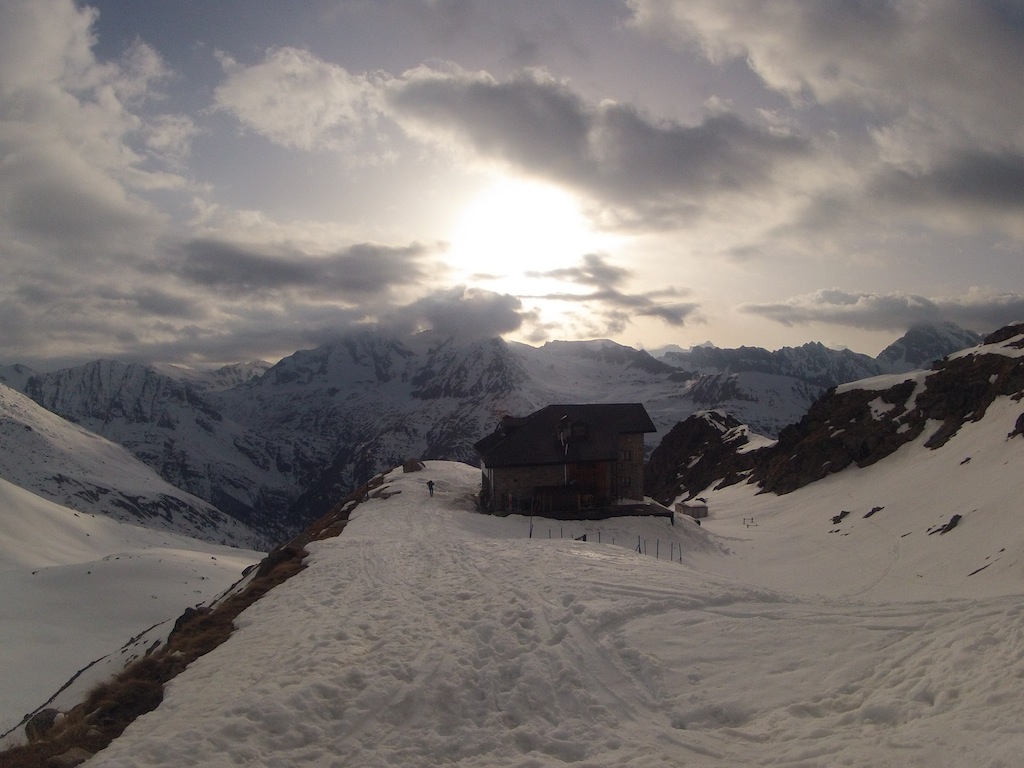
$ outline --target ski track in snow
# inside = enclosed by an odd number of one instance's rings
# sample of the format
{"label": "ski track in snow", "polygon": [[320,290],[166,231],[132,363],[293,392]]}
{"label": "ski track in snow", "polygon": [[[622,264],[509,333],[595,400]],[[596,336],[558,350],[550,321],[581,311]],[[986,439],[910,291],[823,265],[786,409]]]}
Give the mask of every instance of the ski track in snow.
{"label": "ski track in snow", "polygon": [[[234,637],[172,681],[160,709],[140,719],[88,766],[470,766],[977,766],[1017,766],[1024,744],[1022,607],[1017,597],[867,602],[778,591],[701,571],[686,562],[714,551],[693,523],[655,530],[685,547],[684,564],[641,555],[626,546],[525,537],[526,518],[475,515],[467,501],[479,474],[465,465],[429,461],[426,473],[389,475],[386,488],[397,494],[363,503],[342,536],[312,545],[309,567],[242,614]],[[427,499],[423,484],[428,476],[437,483],[436,497]]]}

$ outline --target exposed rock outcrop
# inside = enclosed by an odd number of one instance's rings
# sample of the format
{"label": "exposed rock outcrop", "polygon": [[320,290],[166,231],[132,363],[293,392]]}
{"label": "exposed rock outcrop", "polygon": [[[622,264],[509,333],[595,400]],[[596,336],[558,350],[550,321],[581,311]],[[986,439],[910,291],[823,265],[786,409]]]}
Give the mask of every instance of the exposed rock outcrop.
{"label": "exposed rock outcrop", "polygon": [[[867,380],[833,388],[815,402],[799,421],[781,430],[774,446],[744,453],[738,451],[746,443],[726,439],[737,427],[724,413],[710,420],[692,417],[676,426],[652,455],[647,474],[649,494],[666,502],[682,495],[689,499],[709,488],[746,478],[759,484],[764,491],[784,494],[851,466],[865,467],[878,461],[927,432],[926,447],[935,449],[944,445],[969,421],[980,420],[996,397],[1024,398],[1024,332],[1024,324],[1017,324],[992,333],[978,346],[937,361],[930,370]],[[1008,438],[1024,430],[1024,414],[1008,434]]]}
{"label": "exposed rock outcrop", "polygon": [[750,434],[746,426],[733,417],[720,411],[705,411],[693,415],[673,427],[653,452],[645,467],[645,493],[666,506],[679,497],[690,499],[713,484],[728,485],[742,480],[753,467],[755,452],[745,452],[741,450],[750,444]]}
{"label": "exposed rock outcrop", "polygon": [[1007,327],[989,336],[978,348],[937,361],[930,372],[921,372],[884,389],[866,383],[864,389],[853,385],[829,392],[814,404],[802,421],[781,431],[777,446],[763,454],[753,474],[764,490],[783,494],[852,465],[867,466],[887,456],[928,429],[927,448],[940,448],[968,421],[979,421],[997,396],[1023,397],[1024,393],[1024,358],[1006,352],[1024,348],[1024,324]]}
{"label": "exposed rock outcrop", "polygon": [[25,724],[25,729],[26,735],[30,743],[40,741],[49,737],[62,713],[54,708],[47,708],[35,713]]}

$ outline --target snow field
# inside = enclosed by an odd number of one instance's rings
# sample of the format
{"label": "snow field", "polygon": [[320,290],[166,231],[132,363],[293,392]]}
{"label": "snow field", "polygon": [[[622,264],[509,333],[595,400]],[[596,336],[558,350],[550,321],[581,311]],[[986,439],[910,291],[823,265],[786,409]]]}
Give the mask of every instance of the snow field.
{"label": "snow field", "polygon": [[[0,736],[19,723],[25,713],[35,710],[82,668],[109,654],[143,630],[165,621],[167,631],[184,608],[213,599],[241,577],[243,569],[260,558],[261,554],[211,544],[180,535],[132,525],[64,508],[0,479],[0,613]],[[91,684],[111,674],[107,665],[99,664],[60,697],[54,706],[72,706]],[[20,731],[8,737],[17,741],[24,737]]]}
{"label": "snow field", "polygon": [[[834,597],[910,600],[1017,595],[1024,589],[1024,533],[1019,478],[1024,462],[1024,438],[1006,439],[1024,405],[1006,397],[995,400],[981,421],[966,423],[944,447],[935,451],[923,448],[931,430],[879,463],[863,468],[850,468],[785,496],[758,495],[754,486],[740,485],[706,493],[713,513],[703,526],[733,552],[732,558],[701,558],[698,566],[778,589]],[[948,534],[932,533],[956,514],[963,516],[957,528]],[[831,518],[845,510],[851,513],[839,524],[831,524]],[[875,506],[883,509],[866,517]],[[752,517],[757,525],[743,524]]]}
{"label": "snow field", "polygon": [[[812,547],[844,547],[854,534],[831,533],[818,499],[758,511],[758,496],[703,527],[681,523],[666,530],[684,550],[683,565],[635,553],[631,548],[554,539],[526,539],[527,518],[479,516],[467,500],[478,484],[478,471],[465,465],[429,461],[424,472],[386,477],[387,496],[360,505],[342,536],[312,545],[308,568],[241,614],[233,638],[171,682],[162,707],[137,721],[89,766],[504,766],[985,766],[1016,766],[1024,741],[1024,704],[1019,693],[1024,667],[1020,600],[1003,573],[986,581],[988,597],[942,595],[959,577],[908,590],[896,565],[880,580],[873,571],[893,552],[884,532],[864,539],[867,563],[860,574],[852,564],[830,578],[839,551]],[[786,515],[807,516],[807,534],[786,539],[782,534]],[[608,525],[656,530],[663,521],[617,519]],[[738,522],[751,511],[765,523],[749,530]],[[768,579],[738,578],[731,573],[768,573]],[[426,496],[426,479],[437,482],[434,499]]]}

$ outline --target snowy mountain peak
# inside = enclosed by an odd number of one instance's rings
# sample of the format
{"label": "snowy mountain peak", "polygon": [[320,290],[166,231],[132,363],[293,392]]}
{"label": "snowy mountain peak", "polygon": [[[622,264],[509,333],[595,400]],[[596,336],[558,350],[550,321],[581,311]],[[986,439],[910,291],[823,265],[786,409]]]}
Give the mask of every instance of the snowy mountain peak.
{"label": "snowy mountain peak", "polygon": [[884,349],[876,358],[882,373],[897,373],[926,368],[933,362],[953,352],[976,345],[982,340],[980,335],[962,328],[952,323],[921,324],[913,327],[901,338]]}
{"label": "snowy mountain peak", "polygon": [[545,343],[541,348],[542,351],[571,358],[577,358],[607,363],[613,365],[623,365],[630,368],[654,372],[664,372],[670,370],[670,366],[658,360],[645,351],[636,349],[608,340],[592,340],[590,341],[554,341]]}

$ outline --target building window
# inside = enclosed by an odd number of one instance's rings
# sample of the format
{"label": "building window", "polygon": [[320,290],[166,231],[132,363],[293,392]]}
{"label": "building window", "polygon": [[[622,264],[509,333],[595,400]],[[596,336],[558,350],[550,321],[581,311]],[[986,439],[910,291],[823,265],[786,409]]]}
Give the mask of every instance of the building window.
{"label": "building window", "polygon": [[624,448],[620,450],[620,461],[632,461],[632,450]]}

